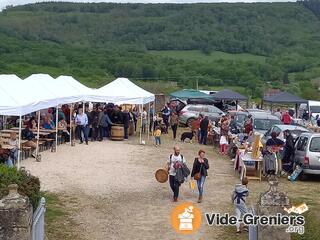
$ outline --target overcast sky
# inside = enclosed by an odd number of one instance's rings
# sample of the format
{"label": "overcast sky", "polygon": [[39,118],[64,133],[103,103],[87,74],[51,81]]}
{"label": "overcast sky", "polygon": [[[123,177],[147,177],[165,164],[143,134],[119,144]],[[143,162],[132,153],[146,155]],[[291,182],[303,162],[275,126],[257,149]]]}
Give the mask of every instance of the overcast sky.
{"label": "overcast sky", "polygon": [[[69,0],[69,2],[109,2],[130,3],[136,3],[134,2],[143,3],[185,3],[206,2],[294,2],[297,0],[244,0],[108,0]],[[18,5],[30,3],[41,2],[41,0],[0,0],[0,9],[1,9],[8,5]],[[61,1],[65,1],[63,0],[58,0]],[[49,0],[52,1],[54,0]]]}

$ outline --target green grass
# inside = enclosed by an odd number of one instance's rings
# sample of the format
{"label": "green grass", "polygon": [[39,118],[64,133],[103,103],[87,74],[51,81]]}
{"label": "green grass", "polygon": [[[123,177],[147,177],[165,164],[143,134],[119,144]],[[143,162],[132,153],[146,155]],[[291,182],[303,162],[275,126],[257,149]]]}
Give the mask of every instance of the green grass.
{"label": "green grass", "polygon": [[320,230],[319,226],[320,218],[320,208],[319,204],[318,199],[312,199],[305,196],[299,198],[291,199],[291,204],[298,204],[304,202],[308,205],[309,209],[310,210],[306,212],[302,215],[305,217],[305,233],[302,235],[296,234],[292,234],[292,239],[295,240],[309,240],[320,239]]}
{"label": "green grass", "polygon": [[213,51],[208,55],[204,54],[197,50],[178,51],[172,50],[169,50],[165,51],[149,51],[150,54],[156,55],[158,56],[167,57],[180,60],[194,61],[203,62],[210,62],[220,60],[225,60],[246,61],[250,61],[262,63],[265,63],[266,58],[267,57],[250,54],[245,53],[237,54],[231,54],[219,51]]}
{"label": "green grass", "polygon": [[79,239],[75,232],[73,230],[75,226],[75,222],[71,219],[69,215],[68,210],[65,205],[63,200],[56,194],[48,192],[42,192],[41,196],[44,196],[46,200],[45,227],[47,239],[61,239],[68,240]]}

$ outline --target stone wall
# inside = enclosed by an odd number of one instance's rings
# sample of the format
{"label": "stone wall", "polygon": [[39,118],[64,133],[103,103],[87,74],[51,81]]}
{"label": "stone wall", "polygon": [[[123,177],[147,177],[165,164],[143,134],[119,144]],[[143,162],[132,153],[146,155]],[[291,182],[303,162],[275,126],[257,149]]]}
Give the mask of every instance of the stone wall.
{"label": "stone wall", "polygon": [[9,186],[9,193],[7,196],[0,200],[0,239],[9,240],[31,240],[31,234],[32,218],[33,210],[28,198],[20,195],[17,191],[18,187],[15,183]]}

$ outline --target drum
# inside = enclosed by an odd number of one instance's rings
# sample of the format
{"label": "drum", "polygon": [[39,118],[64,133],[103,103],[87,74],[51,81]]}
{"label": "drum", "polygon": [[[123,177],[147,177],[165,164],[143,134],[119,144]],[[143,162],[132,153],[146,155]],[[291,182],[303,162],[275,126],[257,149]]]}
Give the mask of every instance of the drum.
{"label": "drum", "polygon": [[155,177],[157,181],[161,183],[165,183],[168,179],[168,174],[167,170],[162,168],[163,169],[158,169],[155,173]]}
{"label": "drum", "polygon": [[113,125],[111,128],[111,140],[121,141],[124,140],[124,128],[122,124],[117,124],[119,125]]}

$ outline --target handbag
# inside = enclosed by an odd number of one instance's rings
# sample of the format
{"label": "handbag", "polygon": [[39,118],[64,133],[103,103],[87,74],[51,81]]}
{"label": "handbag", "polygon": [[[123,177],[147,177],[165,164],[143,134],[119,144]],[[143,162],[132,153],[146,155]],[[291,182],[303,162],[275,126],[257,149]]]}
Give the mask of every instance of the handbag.
{"label": "handbag", "polygon": [[194,180],[200,180],[201,176],[201,172],[202,168],[203,165],[201,163],[200,171],[195,174],[194,176]]}

